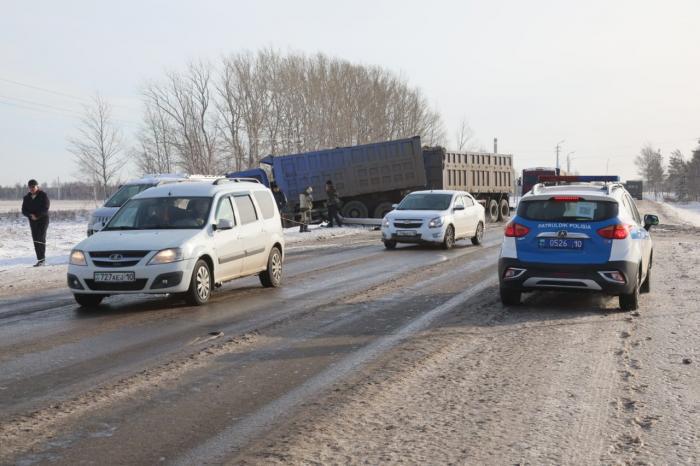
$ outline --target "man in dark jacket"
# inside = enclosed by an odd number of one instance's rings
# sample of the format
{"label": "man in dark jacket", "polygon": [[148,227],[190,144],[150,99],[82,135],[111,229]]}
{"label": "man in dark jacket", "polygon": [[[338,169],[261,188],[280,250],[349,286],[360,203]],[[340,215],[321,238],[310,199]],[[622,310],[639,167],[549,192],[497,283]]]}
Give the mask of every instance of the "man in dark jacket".
{"label": "man in dark jacket", "polygon": [[328,180],[325,185],[325,189],[327,196],[328,222],[327,227],[333,227],[335,222],[339,227],[343,225],[339,215],[338,211],[340,204],[340,200],[337,193],[336,189],[333,184],[331,180]]}
{"label": "man in dark jacket", "polygon": [[38,182],[32,178],[28,183],[29,192],[23,197],[22,212],[24,216],[28,217],[37,260],[35,267],[45,265],[46,235],[49,223],[49,213],[50,201],[46,193],[39,189]]}
{"label": "man in dark jacket", "polygon": [[284,226],[284,218],[283,211],[287,203],[286,195],[280,190],[278,185],[274,181],[270,185],[272,190],[275,201],[279,210],[283,228]]}

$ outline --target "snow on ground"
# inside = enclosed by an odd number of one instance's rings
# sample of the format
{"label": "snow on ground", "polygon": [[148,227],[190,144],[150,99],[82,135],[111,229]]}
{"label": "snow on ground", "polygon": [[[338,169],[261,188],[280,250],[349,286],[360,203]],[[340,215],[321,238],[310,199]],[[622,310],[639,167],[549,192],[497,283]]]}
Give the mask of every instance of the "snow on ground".
{"label": "snow on ground", "polygon": [[[668,209],[685,222],[696,226],[700,227],[700,202],[687,202],[683,203],[679,202],[662,202],[661,204],[663,208]],[[661,223],[664,223],[661,217]]]}

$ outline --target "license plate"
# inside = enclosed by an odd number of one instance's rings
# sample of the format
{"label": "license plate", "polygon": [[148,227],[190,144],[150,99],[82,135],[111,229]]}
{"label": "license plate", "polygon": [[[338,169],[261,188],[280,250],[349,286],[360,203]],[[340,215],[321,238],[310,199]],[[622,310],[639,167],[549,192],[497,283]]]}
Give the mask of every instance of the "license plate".
{"label": "license plate", "polygon": [[135,281],[135,272],[94,272],[94,280],[97,282],[131,282]]}
{"label": "license plate", "polygon": [[556,249],[582,249],[584,244],[583,240],[575,239],[539,239],[539,248]]}
{"label": "license plate", "polygon": [[412,230],[398,230],[397,233],[398,236],[414,236],[416,235],[416,231]]}

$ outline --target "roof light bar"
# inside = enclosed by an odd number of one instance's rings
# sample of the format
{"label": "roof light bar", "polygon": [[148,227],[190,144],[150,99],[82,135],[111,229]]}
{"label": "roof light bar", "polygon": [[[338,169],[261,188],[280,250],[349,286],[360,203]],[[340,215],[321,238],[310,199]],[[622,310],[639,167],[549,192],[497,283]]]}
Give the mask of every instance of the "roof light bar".
{"label": "roof light bar", "polygon": [[619,182],[620,180],[619,176],[568,176],[546,175],[541,175],[537,178],[539,182]]}

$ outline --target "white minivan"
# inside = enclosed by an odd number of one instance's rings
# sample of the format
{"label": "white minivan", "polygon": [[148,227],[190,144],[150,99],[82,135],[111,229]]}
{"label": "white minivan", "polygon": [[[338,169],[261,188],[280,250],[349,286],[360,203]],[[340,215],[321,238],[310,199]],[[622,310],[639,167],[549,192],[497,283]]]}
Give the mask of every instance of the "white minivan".
{"label": "white minivan", "polygon": [[81,241],[71,252],[67,278],[68,285],[80,305],[87,307],[98,306],[105,296],[117,294],[181,294],[190,304],[199,305],[207,302],[214,286],[239,277],[258,274],[263,287],[276,287],[281,284],[284,253],[284,240],[279,213],[271,191],[260,183],[248,180],[223,178],[211,182],[193,181],[168,184],[147,189],[128,200],[100,232]]}

